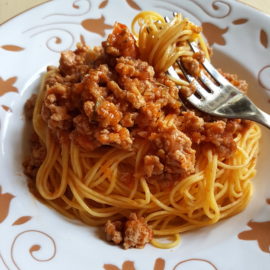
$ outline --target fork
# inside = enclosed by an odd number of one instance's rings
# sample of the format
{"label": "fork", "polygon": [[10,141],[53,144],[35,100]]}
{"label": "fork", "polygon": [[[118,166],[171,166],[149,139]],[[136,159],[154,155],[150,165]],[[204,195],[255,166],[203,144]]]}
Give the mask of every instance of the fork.
{"label": "fork", "polygon": [[[198,77],[202,84],[193,76],[186,71],[179,58],[176,62],[183,73],[188,82],[192,83],[195,87],[195,93],[186,98],[191,104],[199,110],[213,116],[224,118],[234,118],[251,120],[259,123],[270,129],[270,115],[261,110],[243,93],[234,86],[218,72],[210,62],[206,59],[201,63],[205,71],[212,77],[212,81],[202,70]],[[170,76],[179,80],[179,76],[172,66],[167,71]],[[200,50],[195,42],[189,42],[191,49],[195,52],[199,52]],[[164,17],[167,23],[169,21],[168,17]]]}

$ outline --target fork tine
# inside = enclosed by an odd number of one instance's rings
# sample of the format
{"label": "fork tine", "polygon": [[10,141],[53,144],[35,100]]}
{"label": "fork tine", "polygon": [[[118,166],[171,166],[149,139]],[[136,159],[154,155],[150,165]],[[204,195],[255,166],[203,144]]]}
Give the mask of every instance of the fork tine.
{"label": "fork tine", "polygon": [[187,80],[195,86],[196,90],[199,94],[201,97],[206,98],[210,98],[211,94],[200,84],[196,78],[191,75],[187,73],[180,60],[177,60],[176,63],[177,63],[179,67],[182,71]]}
{"label": "fork tine", "polygon": [[202,82],[211,92],[212,93],[220,93],[221,89],[221,86],[216,85],[202,70],[199,77]]}
{"label": "fork tine", "polygon": [[211,99],[209,98],[213,95],[211,94],[203,87],[201,85],[198,81],[194,78],[192,82],[191,83],[195,86],[196,92],[199,93],[200,96],[205,99]]}
{"label": "fork tine", "polygon": [[[214,67],[207,59],[204,59],[203,63],[202,64],[206,70],[213,78],[215,80],[220,84],[222,85],[226,85],[230,84]],[[194,52],[200,52],[200,50],[195,42],[189,42],[189,44],[191,48]]]}
{"label": "fork tine", "polygon": [[[200,97],[205,99],[207,98],[209,99],[211,95],[194,77],[187,73],[180,60],[178,59],[176,62],[182,71],[186,79],[195,86],[196,90]],[[175,78],[179,78],[179,76],[176,72],[173,67],[168,68],[168,72],[171,76]],[[193,94],[188,98],[191,103],[194,102],[198,103],[198,102],[200,99]],[[195,51],[193,52],[199,51],[198,47],[196,46],[192,47],[192,45],[189,46]],[[170,20],[168,16],[164,16],[164,20],[168,23],[170,22]],[[207,83],[205,78],[203,77],[202,76],[202,81],[204,81]],[[173,12],[173,15],[174,17],[178,14],[175,12]]]}
{"label": "fork tine", "polygon": [[196,107],[202,110],[203,110],[203,107],[201,106],[201,102],[200,98],[196,97],[193,93],[191,96],[187,97],[187,100],[192,104],[196,104]]}
{"label": "fork tine", "polygon": [[168,22],[169,24],[170,20],[168,16],[164,16],[164,19],[167,24]]}
{"label": "fork tine", "polygon": [[179,78],[179,76],[175,70],[172,66],[170,66],[167,71],[170,75],[171,76],[174,78]]}

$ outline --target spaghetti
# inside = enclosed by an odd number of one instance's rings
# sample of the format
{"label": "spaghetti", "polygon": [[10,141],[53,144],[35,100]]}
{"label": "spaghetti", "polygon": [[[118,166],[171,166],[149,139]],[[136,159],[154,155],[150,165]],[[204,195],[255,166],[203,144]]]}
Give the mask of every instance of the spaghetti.
{"label": "spaghetti", "polygon": [[[252,194],[252,185],[251,180],[254,176],[260,135],[260,129],[256,124],[241,120],[219,120],[195,113],[192,109],[184,111],[178,98],[178,88],[163,72],[180,56],[193,56],[183,42],[192,39],[199,40],[199,30],[179,14],[170,24],[166,24],[158,14],[146,12],[138,15],[133,22],[140,21],[141,27],[138,37],[138,46],[126,27],[120,24],[116,24],[114,31],[103,44],[103,49],[97,48],[92,49],[79,45],[75,52],[66,52],[62,54],[59,68],[50,68],[44,77],[35,103],[32,122],[37,137],[30,160],[25,164],[26,172],[33,180],[32,184],[42,200],[66,216],[72,218],[77,218],[92,226],[105,226],[108,239],[126,247],[143,247],[148,241],[158,248],[172,248],[180,242],[180,233],[215,223],[222,219],[236,214],[245,208]],[[47,154],[37,162],[35,153],[40,149]],[[158,241],[158,237],[169,237],[172,242],[166,243]],[[168,37],[174,36],[175,31],[181,32],[172,42]],[[155,69],[156,73],[148,63],[141,61],[138,57],[149,62]],[[234,83],[237,78],[226,76]],[[126,40],[124,48],[121,39]]]}
{"label": "spaghetti", "polygon": [[[191,56],[194,54],[191,50],[189,44],[186,42],[198,41],[201,48],[209,60],[209,55],[207,47],[201,35],[201,27],[195,25],[185,18],[180,14],[175,15],[171,22],[167,23],[161,15],[152,11],[145,11],[140,13],[133,19],[131,28],[133,33],[138,39],[138,45],[140,53],[140,57],[145,60],[154,67],[157,72],[167,71],[169,67],[173,65],[179,57],[186,56]],[[139,33],[136,32],[136,24],[139,24]],[[186,81],[181,82],[186,84]]]}

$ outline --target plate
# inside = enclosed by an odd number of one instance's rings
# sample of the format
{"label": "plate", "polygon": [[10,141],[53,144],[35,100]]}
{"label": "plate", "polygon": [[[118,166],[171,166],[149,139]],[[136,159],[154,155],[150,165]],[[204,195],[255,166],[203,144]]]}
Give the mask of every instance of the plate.
{"label": "plate", "polygon": [[23,104],[38,87],[41,75],[46,69],[47,65],[57,64],[60,50],[73,49],[78,41],[85,42],[91,46],[98,45],[110,32],[116,20],[129,25],[133,17],[141,10],[154,10],[166,15],[171,15],[171,11],[181,12],[192,21],[203,26],[205,35],[214,49],[214,64],[247,80],[249,84],[249,94],[256,104],[264,110],[270,112],[270,17],[236,1],[165,0],[124,0],[120,1],[106,0],[99,1],[91,0],[61,0],[49,2],[34,8],[3,24],[0,29],[0,124],[0,169],[1,173],[0,214],[0,269],[48,269],[85,270],[89,269],[122,270],[175,270],[198,269],[202,270],[255,269],[269,269],[270,261],[270,187],[269,176],[270,132],[264,128],[261,142],[257,173],[254,179],[254,195],[249,205],[242,213],[212,226],[184,234],[180,246],[167,250],[157,249],[148,244],[143,250],[137,249],[126,250],[110,245],[100,237],[98,229],[89,227],[79,222],[70,221],[37,201],[28,190],[26,177],[22,173],[22,160],[27,149],[26,136],[28,128],[23,115]]}

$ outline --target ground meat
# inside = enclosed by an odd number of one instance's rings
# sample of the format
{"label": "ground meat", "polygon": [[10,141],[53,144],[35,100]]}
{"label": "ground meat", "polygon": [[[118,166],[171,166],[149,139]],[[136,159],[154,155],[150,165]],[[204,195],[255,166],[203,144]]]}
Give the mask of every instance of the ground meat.
{"label": "ground meat", "polygon": [[102,126],[106,128],[106,127],[111,126],[115,126],[119,123],[122,118],[123,115],[121,111],[119,111],[119,110],[115,104],[106,100],[104,100],[100,102],[96,110],[98,121],[102,123]]}
{"label": "ground meat", "polygon": [[[147,180],[152,181],[152,177],[176,179],[186,176],[194,172],[196,151],[200,145],[204,145],[216,151],[220,158],[228,158],[236,148],[234,137],[245,128],[247,122],[240,120],[217,119],[201,113],[190,107],[184,106],[179,98],[179,91],[189,94],[195,91],[191,84],[180,90],[172,80],[164,73],[156,74],[153,68],[146,62],[139,59],[139,52],[134,38],[129,31],[126,26],[116,23],[112,33],[100,48],[96,47],[92,49],[84,45],[78,45],[76,51],[66,51],[61,54],[59,67],[48,67],[49,72],[45,82],[46,89],[41,112],[42,118],[47,124],[51,132],[58,141],[70,140],[86,151],[91,151],[101,147],[110,146],[129,151],[137,151],[141,141],[148,145],[148,150],[140,165]],[[200,69],[199,62],[204,60],[203,53],[196,53],[191,57],[183,57],[186,68],[190,69],[197,76]],[[246,82],[238,80],[236,76],[224,73],[224,76],[243,91],[246,91]],[[31,116],[34,100],[30,100],[26,105]]]}
{"label": "ground meat", "polygon": [[203,135],[204,127],[204,123],[205,123],[203,118],[196,115],[195,112],[191,111],[186,111],[188,112],[183,112],[182,116],[180,117],[179,118],[181,128],[184,132],[186,134],[190,137],[192,142],[198,144],[204,139]]}
{"label": "ground meat", "polygon": [[186,98],[190,96],[195,93],[196,89],[196,86],[192,83],[191,83],[187,86],[181,86],[180,90],[181,96],[181,97]]}
{"label": "ground meat", "polygon": [[36,133],[34,133],[31,135],[30,142],[30,147],[31,145],[30,154],[29,158],[26,159],[23,164],[24,170],[24,174],[33,179],[34,179],[39,168],[44,160],[46,156],[46,150],[45,146],[41,144],[38,137]]}
{"label": "ground meat", "polygon": [[160,162],[160,158],[158,156],[150,155],[146,155],[144,158],[144,169],[147,176],[147,177],[151,177],[153,175],[159,175],[163,173],[164,169],[164,165]]}
{"label": "ground meat", "polygon": [[[71,69],[75,70],[85,62],[81,57],[77,57],[78,52],[69,53],[63,53],[60,62],[61,68],[52,70],[52,74],[48,78],[46,83],[48,86],[42,108],[42,117],[47,122],[49,127],[55,135],[60,137],[69,133],[69,138],[81,147],[88,151],[104,145],[109,145],[127,150],[131,150],[135,147],[134,142],[145,131],[150,136],[160,133],[161,137],[157,139],[149,138],[150,143],[155,142],[151,148],[151,155],[159,159],[159,164],[156,160],[151,172],[149,160],[145,161],[149,177],[153,175],[161,174],[164,170],[168,173],[186,175],[192,172],[194,165],[194,152],[191,148],[192,142],[180,130],[168,128],[165,123],[161,124],[163,118],[170,114],[175,115],[181,112],[181,103],[178,97],[178,90],[175,84],[163,74],[155,75],[154,69],[145,62],[139,59],[135,59],[129,56],[121,56],[115,59],[115,63],[112,68],[112,63],[103,63],[94,68],[90,67],[86,75],[81,77],[81,81],[74,83],[73,78],[69,81]],[[167,151],[168,157],[163,159],[155,154],[160,151],[160,147]],[[59,76],[63,76],[62,83],[60,83]],[[161,139],[161,145],[156,142]],[[55,76],[55,80],[51,78]]]}
{"label": "ground meat", "polygon": [[219,72],[228,80],[241,91],[245,93],[247,93],[248,87],[248,85],[246,81],[244,80],[239,80],[238,76],[235,74],[226,73],[219,69]]}
{"label": "ground meat", "polygon": [[100,146],[102,144],[91,138],[94,136],[94,130],[95,126],[90,123],[88,118],[85,114],[80,114],[73,118],[73,126],[74,128],[70,135],[70,139],[72,140],[82,148],[88,151],[91,151]]}
{"label": "ground meat", "polygon": [[139,109],[146,106],[146,102],[143,95],[141,94],[136,82],[136,81],[129,80],[131,81],[126,80],[126,87],[128,91],[127,92],[126,98],[131,104],[135,109]]}
{"label": "ground meat", "polygon": [[152,231],[147,225],[142,217],[138,218],[136,214],[135,213],[131,213],[128,220],[125,225],[124,240],[123,246],[126,249],[133,247],[138,248],[143,248],[146,244],[150,242],[153,236],[153,232]]}
{"label": "ground meat", "polygon": [[110,222],[112,221],[108,220],[105,225],[105,230],[106,240],[110,242],[111,241],[116,244],[120,244],[123,240],[122,233],[121,231],[123,226],[121,221]]}
{"label": "ground meat", "polygon": [[84,112],[88,118],[88,119],[92,119],[95,109],[95,103],[92,101],[88,101],[84,102],[83,106]]}
{"label": "ground meat", "polygon": [[113,33],[108,36],[107,41],[103,42],[102,44],[104,48],[106,53],[115,56],[129,56],[133,58],[137,58],[138,56],[138,49],[136,45],[136,42],[133,36],[125,25],[118,23],[117,22],[114,26]]}
{"label": "ground meat", "polygon": [[205,123],[204,127],[205,131],[204,132],[207,138],[207,140],[215,144],[216,145],[220,145],[220,142],[222,142],[224,133],[226,127],[226,123],[225,122],[220,120],[221,121],[216,121],[208,123]]}
{"label": "ground meat", "polygon": [[134,122],[136,119],[138,115],[138,113],[134,112],[133,113],[127,112],[123,117],[121,121],[121,125],[125,127],[130,127],[134,126]]}
{"label": "ground meat", "polygon": [[141,80],[147,80],[153,78],[155,73],[153,67],[148,65],[147,62],[139,61],[134,61],[132,58],[128,57],[121,57],[117,59],[117,63],[115,67],[115,70],[123,76],[127,76],[133,78],[137,78]]}
{"label": "ground meat", "polygon": [[242,120],[238,119],[228,119],[218,120],[208,115],[201,114],[200,116],[196,115],[193,111],[182,112],[182,116],[179,119],[178,125],[180,125],[180,129],[192,140],[193,146],[198,145],[202,145],[207,144],[214,152],[218,154],[220,159],[228,158],[236,149],[236,144],[234,140],[235,136],[240,132],[246,129],[249,125],[249,121]]}
{"label": "ground meat", "polygon": [[60,69],[63,73],[67,74],[71,74],[73,70],[75,65],[76,65],[76,54],[72,51],[65,51],[61,53],[60,64]]}
{"label": "ground meat", "polygon": [[181,58],[181,62],[182,62],[185,68],[186,69],[187,69],[189,73],[195,77],[198,77],[200,74],[201,69],[199,61],[196,58],[188,56],[186,56]]}
{"label": "ground meat", "polygon": [[136,213],[131,213],[128,219],[121,221],[116,221],[112,222],[108,220],[105,225],[105,230],[106,240],[112,242],[116,244],[122,244],[125,249],[132,248],[132,247],[137,248],[143,248],[146,244],[150,242],[153,236],[153,232],[147,225],[142,217],[137,217]]}
{"label": "ground meat", "polygon": [[203,63],[203,62],[205,59],[205,53],[202,51],[198,51],[200,52],[197,52],[193,54],[193,58],[197,60],[199,63]]}
{"label": "ground meat", "polygon": [[132,143],[133,141],[130,135],[130,133],[128,129],[119,125],[117,125],[114,130],[102,129],[98,129],[95,133],[95,137],[101,144],[106,145],[114,145],[117,147],[122,148],[126,150],[131,150],[132,148]]}
{"label": "ground meat", "polygon": [[31,120],[33,116],[34,107],[36,102],[37,96],[38,95],[34,94],[26,101],[24,108],[25,115],[28,120]]}
{"label": "ground meat", "polygon": [[160,155],[160,157],[163,162],[164,166],[164,171],[167,173],[179,175],[184,176],[188,175],[194,172],[195,158],[195,151],[192,147],[192,143],[189,137],[182,132],[175,126],[165,126],[162,122],[161,132],[154,132],[150,134],[149,140],[155,144],[158,149],[162,149],[166,153],[165,157]]}

